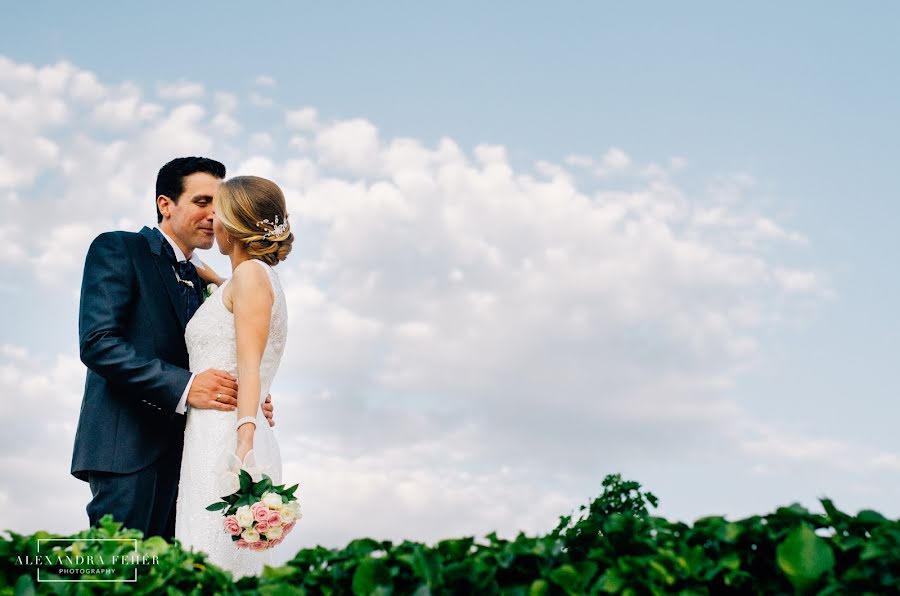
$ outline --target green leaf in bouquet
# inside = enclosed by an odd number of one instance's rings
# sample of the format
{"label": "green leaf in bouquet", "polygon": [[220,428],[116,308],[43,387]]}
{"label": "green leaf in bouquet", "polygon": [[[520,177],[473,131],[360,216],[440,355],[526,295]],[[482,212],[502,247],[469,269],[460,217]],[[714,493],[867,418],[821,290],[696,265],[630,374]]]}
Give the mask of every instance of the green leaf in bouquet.
{"label": "green leaf in bouquet", "polygon": [[299,485],[297,484],[296,484],[285,490],[282,494],[284,496],[293,496]]}
{"label": "green leaf in bouquet", "polygon": [[206,507],[206,511],[219,511],[229,506],[229,502],[221,501],[210,505]]}
{"label": "green leaf in bouquet", "polygon": [[253,484],[252,478],[247,471],[242,469],[239,474],[240,489],[242,493],[250,492]]}
{"label": "green leaf in bouquet", "polygon": [[253,485],[252,490],[252,494],[257,497],[261,497],[264,493],[272,487],[272,483],[269,477],[264,475],[263,479]]}

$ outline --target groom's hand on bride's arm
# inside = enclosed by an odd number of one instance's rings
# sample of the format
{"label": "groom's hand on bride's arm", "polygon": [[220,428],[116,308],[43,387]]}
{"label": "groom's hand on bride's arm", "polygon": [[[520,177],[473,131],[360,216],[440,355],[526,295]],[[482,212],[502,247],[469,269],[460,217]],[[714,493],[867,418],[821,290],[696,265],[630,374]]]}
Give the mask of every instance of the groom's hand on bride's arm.
{"label": "groom's hand on bride's arm", "polygon": [[274,427],[275,423],[273,415],[273,406],[271,402],[271,394],[268,394],[263,404],[262,405],[262,409],[265,416],[270,427]]}
{"label": "groom's hand on bride's arm", "polygon": [[196,375],[194,379],[187,397],[187,402],[192,408],[207,409],[215,409],[223,411],[230,411],[236,409],[237,401],[237,380],[227,372],[215,369],[209,369]]}

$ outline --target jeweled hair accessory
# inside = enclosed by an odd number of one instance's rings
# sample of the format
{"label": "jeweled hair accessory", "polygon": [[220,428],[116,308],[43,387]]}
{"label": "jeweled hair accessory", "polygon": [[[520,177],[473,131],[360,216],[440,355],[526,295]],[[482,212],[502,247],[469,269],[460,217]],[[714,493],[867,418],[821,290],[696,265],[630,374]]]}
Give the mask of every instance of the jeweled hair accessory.
{"label": "jeweled hair accessory", "polygon": [[276,215],[274,219],[274,223],[268,219],[266,219],[256,222],[256,226],[265,230],[263,237],[268,238],[272,236],[282,236],[288,227],[287,215],[282,223],[278,215]]}

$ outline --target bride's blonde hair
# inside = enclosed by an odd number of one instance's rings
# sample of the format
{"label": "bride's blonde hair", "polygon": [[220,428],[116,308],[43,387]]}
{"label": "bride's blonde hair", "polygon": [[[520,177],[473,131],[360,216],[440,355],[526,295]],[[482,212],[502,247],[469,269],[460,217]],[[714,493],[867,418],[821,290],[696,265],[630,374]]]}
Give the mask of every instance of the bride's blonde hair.
{"label": "bride's blonde hair", "polygon": [[291,251],[294,238],[289,225],[285,198],[280,188],[273,182],[264,178],[253,176],[236,176],[222,183],[214,195],[215,212],[224,228],[233,239],[244,244],[250,256],[273,266],[285,259]]}

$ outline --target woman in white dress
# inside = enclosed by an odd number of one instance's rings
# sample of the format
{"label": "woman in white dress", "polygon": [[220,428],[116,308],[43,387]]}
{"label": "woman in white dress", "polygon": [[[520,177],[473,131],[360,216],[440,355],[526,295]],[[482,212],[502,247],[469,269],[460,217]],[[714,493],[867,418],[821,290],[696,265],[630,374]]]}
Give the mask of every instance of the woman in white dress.
{"label": "woman in white dress", "polygon": [[268,474],[276,485],[281,483],[281,457],[276,439],[259,406],[268,392],[283,355],[287,328],[286,304],[279,278],[272,267],[286,258],[291,249],[293,235],[288,224],[285,199],[277,185],[263,178],[243,176],[233,178],[221,184],[214,197],[214,231],[220,251],[231,258],[232,276],[202,304],[187,326],[185,334],[192,372],[214,368],[227,371],[239,379],[236,411],[190,409],[187,414],[183,455],[177,503],[175,536],[186,547],[206,552],[211,562],[232,572],[235,579],[248,575],[259,575],[265,564],[272,564],[272,550],[255,551],[237,548],[224,530],[222,513],[206,511],[206,507],[235,489],[228,487],[227,463],[232,461],[232,470],[240,463],[259,480],[262,473]]}

